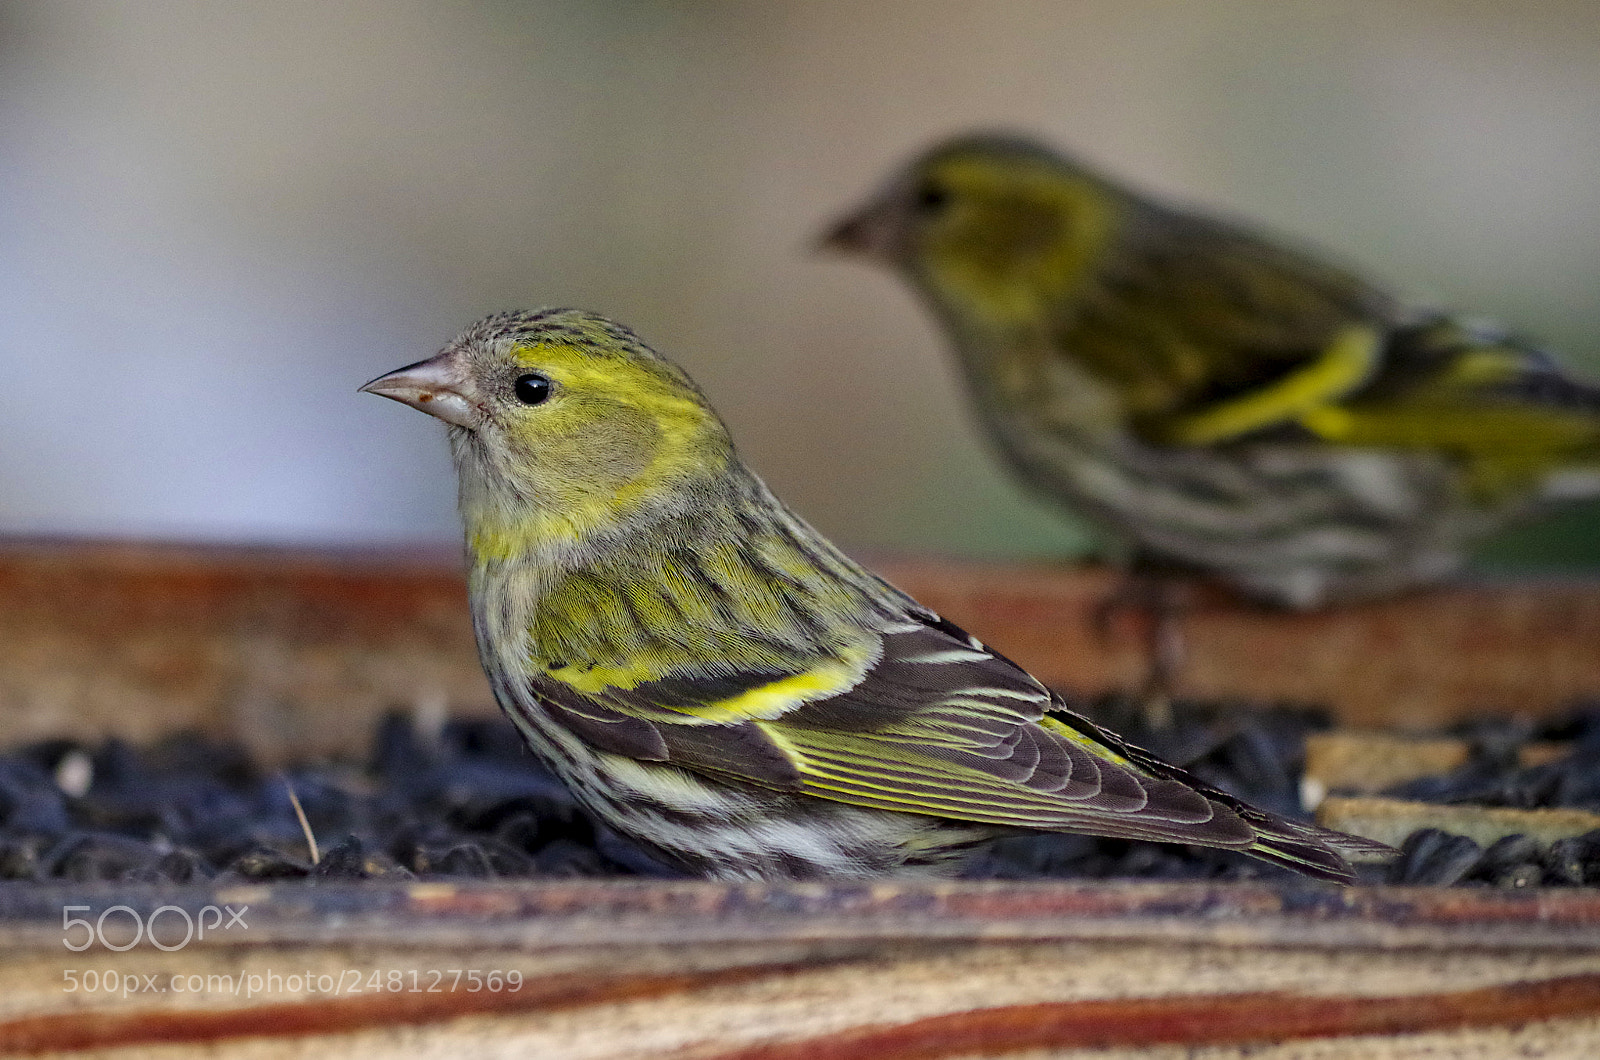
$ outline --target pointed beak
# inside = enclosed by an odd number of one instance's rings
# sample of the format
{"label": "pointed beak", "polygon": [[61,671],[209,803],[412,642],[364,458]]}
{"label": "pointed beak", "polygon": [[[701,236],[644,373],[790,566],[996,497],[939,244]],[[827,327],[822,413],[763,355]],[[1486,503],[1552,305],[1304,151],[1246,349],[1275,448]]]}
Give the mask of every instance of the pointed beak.
{"label": "pointed beak", "polygon": [[471,395],[471,387],[461,378],[455,357],[442,353],[432,358],[409,365],[372,380],[359,388],[360,392],[368,392],[403,403],[455,426],[472,429],[479,425],[484,414]]}
{"label": "pointed beak", "polygon": [[872,210],[868,208],[842,219],[828,229],[816,243],[817,250],[836,250],[851,255],[870,255],[876,245],[872,237]]}
{"label": "pointed beak", "polygon": [[892,262],[895,251],[895,211],[890,204],[880,201],[873,201],[837,222],[825,231],[815,244],[817,250],[857,255],[881,262]]}

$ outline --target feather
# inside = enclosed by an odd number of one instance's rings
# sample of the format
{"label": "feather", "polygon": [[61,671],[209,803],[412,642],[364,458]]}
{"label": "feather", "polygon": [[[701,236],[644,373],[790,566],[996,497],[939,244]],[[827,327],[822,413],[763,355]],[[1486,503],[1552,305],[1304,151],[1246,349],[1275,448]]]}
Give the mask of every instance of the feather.
{"label": "feather", "polygon": [[[1350,879],[1345,859],[1313,830],[1258,811],[1123,741],[1076,714],[1023,670],[942,618],[919,610],[911,623],[884,632],[873,662],[850,688],[817,699],[805,672],[719,675],[697,679],[685,674],[623,690],[598,692],[563,717],[584,738],[609,737],[604,749],[629,754],[612,733],[627,733],[643,751],[666,750],[663,760],[694,772],[860,806],[1022,829],[1064,829],[1111,836],[1244,849],[1328,878]],[[786,709],[769,706],[765,720],[707,724],[698,704],[736,689],[739,696],[790,688]],[[819,659],[813,669],[833,674],[838,663]]]}

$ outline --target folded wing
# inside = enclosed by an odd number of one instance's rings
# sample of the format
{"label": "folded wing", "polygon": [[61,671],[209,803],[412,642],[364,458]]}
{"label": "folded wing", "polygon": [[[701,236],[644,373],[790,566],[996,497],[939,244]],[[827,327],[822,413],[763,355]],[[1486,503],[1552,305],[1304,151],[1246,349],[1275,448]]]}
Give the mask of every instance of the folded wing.
{"label": "folded wing", "polygon": [[[937,616],[923,612],[882,635],[849,687],[828,693],[826,681],[796,680],[797,674],[720,675],[705,679],[702,698],[693,697],[694,679],[685,677],[582,696],[558,688],[543,697],[573,730],[606,750],[643,760],[674,764],[706,775],[862,806],[1024,829],[1057,830],[1244,850],[1322,878],[1349,881],[1351,870],[1328,833],[1255,810],[1100,729],[1076,714],[1020,668]],[[763,691],[775,686],[797,689],[781,711]],[[727,704],[752,704],[750,715],[735,721]],[[829,676],[839,661],[818,662]]]}

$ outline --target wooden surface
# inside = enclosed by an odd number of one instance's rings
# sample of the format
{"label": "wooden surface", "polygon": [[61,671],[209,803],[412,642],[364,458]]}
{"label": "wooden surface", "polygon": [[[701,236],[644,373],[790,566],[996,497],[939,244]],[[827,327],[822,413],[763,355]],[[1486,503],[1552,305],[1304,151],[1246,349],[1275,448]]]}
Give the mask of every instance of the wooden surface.
{"label": "wooden surface", "polygon": [[[1193,608],[1180,619],[1189,651],[1179,690],[1194,697],[1297,701],[1330,705],[1346,724],[1385,728],[1427,729],[1485,710],[1543,715],[1600,692],[1600,584],[1549,582],[1453,587],[1414,594],[1393,600],[1301,615],[1250,607],[1199,588],[1192,592]],[[1105,641],[1096,635],[1089,616],[1118,585],[1114,573],[1101,569],[964,565],[918,561],[881,565],[884,573],[923,602],[965,626],[1048,682],[1084,691],[1133,686],[1144,671],[1143,640],[1133,616],[1123,618]]]}
{"label": "wooden surface", "polygon": [[[1178,1043],[1207,1057],[1492,1055],[1498,1046],[1537,1056],[1592,1056],[1600,1043],[1600,902],[1590,893],[1401,890],[1275,889],[1243,885],[890,883],[867,886],[554,881],[495,884],[287,885],[130,892],[101,887],[0,889],[0,1052],[89,1052],[160,1044],[163,1056],[313,1056],[546,1056],[577,1060],[672,1057],[688,1060],[894,1060],[915,1057],[1134,1055],[1135,1048]],[[184,945],[179,920],[169,912],[155,941],[110,933],[120,951],[63,952],[60,908],[91,918],[120,902],[147,918],[156,907],[244,909],[247,926]],[[115,980],[119,990],[63,991],[67,970],[76,982]],[[469,972],[500,974],[503,988],[471,990]]]}
{"label": "wooden surface", "polygon": [[[465,713],[495,709],[476,660],[460,569],[449,555],[15,544],[0,545],[0,742],[62,734],[146,737],[175,726],[196,725],[240,736],[267,757],[335,750],[385,709]],[[1600,691],[1600,584],[1551,584],[1451,589],[1321,614],[1295,615],[1244,608],[1202,593],[1182,621],[1189,650],[1179,689],[1185,694],[1329,704],[1350,724],[1426,729],[1481,710],[1545,714]],[[1144,669],[1143,637],[1135,616],[1126,616],[1102,639],[1089,617],[1116,585],[1108,571],[890,560],[874,566],[906,590],[1055,685],[1083,693],[1135,686]]]}
{"label": "wooden surface", "polygon": [[10,543],[0,553],[0,743],[58,735],[147,739],[174,728],[198,727],[240,738],[267,759],[348,750],[386,709],[465,713],[496,709],[476,657],[462,576],[446,555],[385,554]]}

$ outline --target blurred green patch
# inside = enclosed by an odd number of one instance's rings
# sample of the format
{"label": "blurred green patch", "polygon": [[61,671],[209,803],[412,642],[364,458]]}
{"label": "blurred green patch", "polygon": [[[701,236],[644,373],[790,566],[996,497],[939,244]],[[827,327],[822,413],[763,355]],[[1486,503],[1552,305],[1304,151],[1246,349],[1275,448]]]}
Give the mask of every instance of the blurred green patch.
{"label": "blurred green patch", "polygon": [[1566,508],[1531,524],[1503,533],[1476,555],[1474,565],[1478,569],[1496,573],[1537,572],[1600,572],[1600,500]]}

